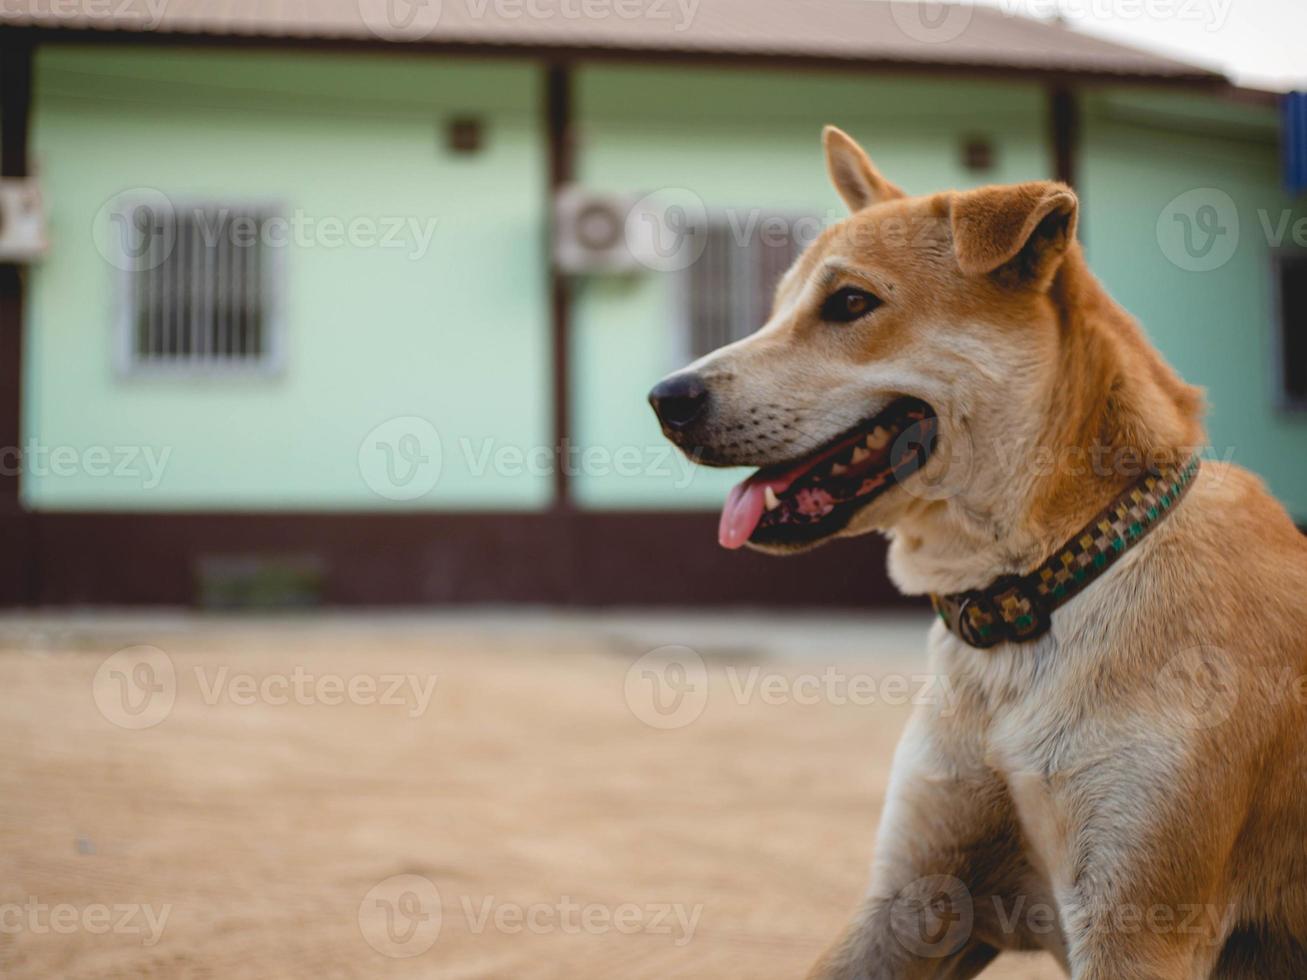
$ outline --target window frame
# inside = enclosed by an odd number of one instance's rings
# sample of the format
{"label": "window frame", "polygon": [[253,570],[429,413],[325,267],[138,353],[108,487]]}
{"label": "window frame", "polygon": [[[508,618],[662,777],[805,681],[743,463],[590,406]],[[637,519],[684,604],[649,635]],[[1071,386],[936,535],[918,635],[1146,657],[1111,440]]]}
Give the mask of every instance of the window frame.
{"label": "window frame", "polygon": [[[707,354],[695,349],[695,328],[693,282],[694,268],[704,258],[701,252],[693,264],[677,272],[675,295],[677,332],[673,363],[682,366]],[[787,222],[791,230],[791,240],[794,240],[793,231],[802,222],[811,222],[819,234],[827,225],[827,221],[821,214],[808,210],[747,207],[734,208],[722,207],[707,210],[708,227],[731,227],[731,215],[748,215],[757,212],[754,234],[759,234],[766,221],[779,218]],[[765,321],[756,323],[750,332],[729,342],[735,342],[755,332],[764,325]],[[796,259],[811,242],[806,242],[795,254]]]}
{"label": "window frame", "polygon": [[1287,387],[1285,374],[1286,348],[1286,316],[1284,292],[1284,266],[1291,261],[1302,265],[1304,278],[1307,278],[1307,249],[1291,247],[1281,247],[1271,249],[1272,328],[1271,332],[1270,365],[1274,406],[1279,412],[1296,415],[1307,414],[1307,393],[1297,396],[1290,393]]}
{"label": "window frame", "polygon": [[[265,351],[255,359],[201,359],[191,356],[185,359],[153,361],[141,358],[137,353],[135,335],[138,314],[136,280],[141,271],[119,265],[116,271],[113,316],[113,363],[115,375],[122,380],[163,379],[216,379],[269,378],[283,375],[286,366],[285,269],[284,253],[290,244],[286,243],[260,246],[264,337]],[[237,214],[261,212],[268,218],[285,220],[285,202],[279,199],[239,196],[168,196],[173,213],[207,210],[218,212],[224,209]],[[129,196],[121,200],[114,209],[114,217],[125,218],[139,207],[157,204],[157,200],[142,196]]]}

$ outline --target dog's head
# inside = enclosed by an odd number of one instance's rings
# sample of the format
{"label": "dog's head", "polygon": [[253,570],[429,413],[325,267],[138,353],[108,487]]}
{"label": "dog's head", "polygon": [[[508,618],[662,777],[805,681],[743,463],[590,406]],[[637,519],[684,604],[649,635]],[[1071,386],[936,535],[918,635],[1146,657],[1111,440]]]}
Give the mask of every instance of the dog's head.
{"label": "dog's head", "polygon": [[802,550],[836,537],[892,527],[914,509],[945,506],[978,510],[1002,492],[1004,477],[998,448],[1020,442],[1041,424],[1057,346],[1058,312],[1051,295],[1055,274],[1073,243],[1078,201],[1066,186],[1046,181],[910,198],[880,175],[860,147],[842,131],[828,126],[824,138],[829,175],[852,215],[824,231],[779,282],[770,319],[757,333],[711,354],[659,383],[649,395],[666,436],[701,463],[716,466],[756,466],[761,470],[733,490],[721,516],[721,544],[781,551]]}

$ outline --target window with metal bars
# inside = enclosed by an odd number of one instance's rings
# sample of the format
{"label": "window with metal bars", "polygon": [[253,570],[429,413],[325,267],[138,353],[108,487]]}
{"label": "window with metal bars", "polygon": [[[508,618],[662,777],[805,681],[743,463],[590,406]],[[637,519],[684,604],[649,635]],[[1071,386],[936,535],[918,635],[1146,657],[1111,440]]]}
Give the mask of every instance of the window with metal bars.
{"label": "window with metal bars", "polygon": [[1278,304],[1278,321],[1276,333],[1275,356],[1276,380],[1278,400],[1282,408],[1295,411],[1307,411],[1307,252],[1285,252],[1275,256],[1275,275]]}
{"label": "window with metal bars", "polygon": [[280,338],[278,334],[276,257],[268,222],[280,220],[277,210],[259,205],[218,203],[184,204],[149,202],[129,206],[116,216],[120,225],[117,238],[123,250],[124,287],[120,318],[120,365],[127,373],[176,372],[195,374],[275,370],[279,365]]}
{"label": "window with metal bars", "polygon": [[712,215],[706,227],[695,233],[702,236],[702,251],[685,272],[685,298],[689,353],[694,359],[749,335],[763,325],[769,315],[776,284],[821,227],[816,218],[803,216],[733,212],[726,215]]}

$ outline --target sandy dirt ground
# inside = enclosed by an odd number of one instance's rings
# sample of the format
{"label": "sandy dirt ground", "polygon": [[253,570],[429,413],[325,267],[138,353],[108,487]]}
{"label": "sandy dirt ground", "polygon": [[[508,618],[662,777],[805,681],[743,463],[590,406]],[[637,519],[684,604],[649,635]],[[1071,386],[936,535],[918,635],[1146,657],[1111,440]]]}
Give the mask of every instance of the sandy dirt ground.
{"label": "sandy dirt ground", "polygon": [[[260,621],[103,617],[0,619],[0,977],[93,977],[798,978],[840,926],[861,890],[896,737],[922,684],[915,639],[868,653],[834,643],[794,657],[806,630],[821,637],[821,620],[763,632],[777,644],[741,638],[729,621],[683,629],[674,617],[632,628],[609,619],[492,616],[377,620],[311,617]],[[984,977],[1042,980],[1062,974],[1044,957],[1003,956]],[[876,620],[845,623],[843,636],[876,637]],[[695,651],[645,652],[693,640]]]}

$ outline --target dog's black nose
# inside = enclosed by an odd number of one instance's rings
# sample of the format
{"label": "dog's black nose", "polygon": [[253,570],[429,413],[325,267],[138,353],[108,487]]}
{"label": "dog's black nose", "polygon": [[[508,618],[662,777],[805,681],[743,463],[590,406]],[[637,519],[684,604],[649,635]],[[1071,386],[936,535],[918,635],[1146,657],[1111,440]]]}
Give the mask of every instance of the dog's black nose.
{"label": "dog's black nose", "polygon": [[649,401],[662,424],[673,431],[683,429],[701,416],[708,403],[708,392],[699,376],[692,374],[677,374],[669,377],[658,383],[649,393]]}

